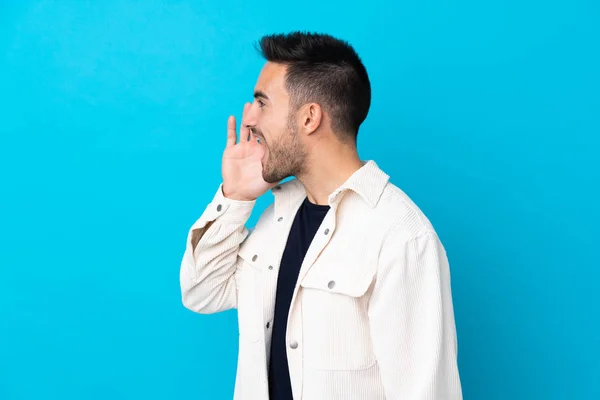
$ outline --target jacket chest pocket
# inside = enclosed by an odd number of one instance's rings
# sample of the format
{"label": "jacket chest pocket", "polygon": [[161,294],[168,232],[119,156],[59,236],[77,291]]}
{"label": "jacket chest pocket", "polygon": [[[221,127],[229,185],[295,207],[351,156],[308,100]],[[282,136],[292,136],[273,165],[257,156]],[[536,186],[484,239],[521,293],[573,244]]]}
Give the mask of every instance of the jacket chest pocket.
{"label": "jacket chest pocket", "polygon": [[332,266],[323,267],[315,265],[307,274],[301,282],[301,291],[304,352],[304,360],[307,367],[323,370],[359,370],[371,367],[376,361],[372,346],[368,313],[368,301],[375,270],[374,266],[336,264]]}

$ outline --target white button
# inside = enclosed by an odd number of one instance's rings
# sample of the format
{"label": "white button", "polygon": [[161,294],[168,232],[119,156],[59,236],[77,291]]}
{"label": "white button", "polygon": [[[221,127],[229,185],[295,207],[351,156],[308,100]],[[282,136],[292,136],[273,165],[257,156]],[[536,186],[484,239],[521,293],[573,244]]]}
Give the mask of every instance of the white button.
{"label": "white button", "polygon": [[324,234],[327,235],[328,235],[329,231],[329,229],[325,229]]}
{"label": "white button", "polygon": [[268,268],[269,270],[273,270],[273,266],[271,265],[269,265]]}
{"label": "white button", "polygon": [[290,342],[290,348],[295,349],[298,347],[298,342],[294,340]]}
{"label": "white button", "polygon": [[252,257],[252,261],[256,261],[258,257],[259,256],[255,255]]}
{"label": "white button", "polygon": [[331,281],[328,283],[328,287],[329,289],[333,289],[335,286],[335,281],[331,280],[333,281]]}
{"label": "white button", "polygon": [[222,208],[222,206],[220,203],[217,207],[217,211],[220,212]]}
{"label": "white button", "polygon": [[278,222],[281,222],[283,219],[283,217],[279,217],[278,220]]}

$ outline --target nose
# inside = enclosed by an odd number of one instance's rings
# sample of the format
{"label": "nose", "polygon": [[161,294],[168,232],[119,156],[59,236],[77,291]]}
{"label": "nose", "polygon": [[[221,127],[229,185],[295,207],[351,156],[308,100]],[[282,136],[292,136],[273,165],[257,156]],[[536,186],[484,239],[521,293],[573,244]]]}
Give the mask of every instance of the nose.
{"label": "nose", "polygon": [[256,126],[258,122],[259,108],[258,104],[255,102],[253,102],[248,109],[245,116],[243,123],[246,127],[251,128]]}

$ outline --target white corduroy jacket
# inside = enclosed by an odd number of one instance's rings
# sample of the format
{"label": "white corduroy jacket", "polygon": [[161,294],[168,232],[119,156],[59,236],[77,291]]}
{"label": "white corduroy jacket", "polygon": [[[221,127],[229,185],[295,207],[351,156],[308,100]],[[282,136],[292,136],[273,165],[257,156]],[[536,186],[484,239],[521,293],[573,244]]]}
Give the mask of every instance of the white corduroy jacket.
{"label": "white corduroy jacket", "polygon": [[[311,244],[302,264],[289,312],[287,334],[287,353],[294,400],[462,400],[461,386],[457,364],[457,342],[448,262],[444,248],[430,222],[407,195],[389,181],[389,177],[372,161],[368,161],[329,197],[330,209]],[[180,280],[183,304],[195,312],[206,314],[237,308],[239,327],[239,355],[234,398],[240,400],[268,400],[267,374],[277,278],[281,259],[295,214],[306,195],[303,185],[295,178],[273,188],[274,203],[268,206],[252,229],[245,226],[256,201],[235,201],[224,197],[221,185],[201,216],[190,229],[180,271]]]}

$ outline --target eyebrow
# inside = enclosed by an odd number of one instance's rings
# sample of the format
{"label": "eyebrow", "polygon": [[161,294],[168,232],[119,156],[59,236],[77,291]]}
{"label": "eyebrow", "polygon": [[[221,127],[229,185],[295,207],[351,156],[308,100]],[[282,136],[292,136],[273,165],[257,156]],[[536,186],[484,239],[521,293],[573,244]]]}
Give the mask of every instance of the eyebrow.
{"label": "eyebrow", "polygon": [[258,90],[254,92],[254,98],[260,98],[265,100],[269,100],[268,96],[263,92],[259,90]]}

